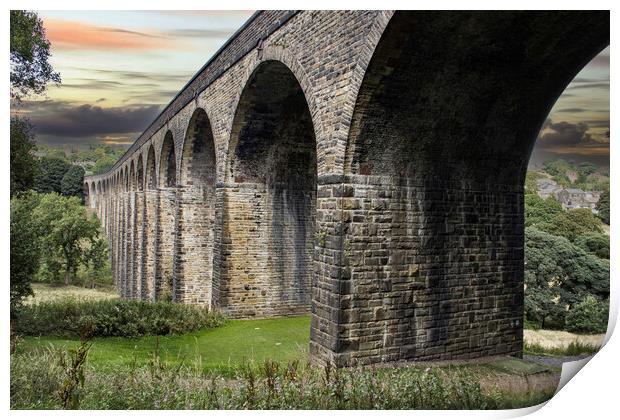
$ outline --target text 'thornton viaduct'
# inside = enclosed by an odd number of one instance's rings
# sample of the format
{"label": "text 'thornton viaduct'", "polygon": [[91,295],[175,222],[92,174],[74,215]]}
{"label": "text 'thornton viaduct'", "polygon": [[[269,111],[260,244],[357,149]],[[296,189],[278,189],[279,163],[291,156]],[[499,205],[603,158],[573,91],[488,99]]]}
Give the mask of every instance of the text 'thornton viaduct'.
{"label": "text 'thornton viaduct'", "polygon": [[258,11],[187,84],[107,174],[85,178],[88,205],[96,209],[108,235],[113,272],[122,297],[149,300],[171,296],[173,300],[219,310],[231,317],[262,317],[311,312],[310,354],[314,360],[343,366],[357,363],[466,358],[494,355],[522,355],[524,220],[523,184],[529,157],[539,130],[558,96],[584,65],[609,44],[609,12],[594,12],[290,11]]}

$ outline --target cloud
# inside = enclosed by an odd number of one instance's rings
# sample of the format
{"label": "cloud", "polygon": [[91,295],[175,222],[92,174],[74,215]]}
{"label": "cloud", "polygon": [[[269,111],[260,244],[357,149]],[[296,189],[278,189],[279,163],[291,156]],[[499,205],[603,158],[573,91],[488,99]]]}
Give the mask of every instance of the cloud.
{"label": "cloud", "polygon": [[575,124],[563,121],[561,122],[555,123],[548,119],[543,126],[536,144],[537,147],[549,147],[574,146],[595,143],[591,135],[588,131],[589,127],[587,123],[583,122]]}
{"label": "cloud", "polygon": [[233,33],[229,30],[205,29],[178,29],[165,32],[174,37],[197,38],[227,38]]}
{"label": "cloud", "polygon": [[89,49],[96,50],[167,50],[180,48],[178,44],[162,38],[160,34],[141,32],[105,27],[65,20],[47,19],[45,25],[47,35],[54,49],[61,50]]}
{"label": "cloud", "polygon": [[95,137],[116,136],[123,134],[141,132],[150,124],[160,111],[160,105],[134,105],[122,107],[104,107],[89,105],[77,105],[69,102],[48,100],[28,102],[23,107],[28,114],[35,133],[39,135],[62,137]]}
{"label": "cloud", "polygon": [[575,107],[576,108],[566,108],[557,110],[556,112],[571,113],[580,113],[587,112],[587,110],[583,108],[579,108]]}

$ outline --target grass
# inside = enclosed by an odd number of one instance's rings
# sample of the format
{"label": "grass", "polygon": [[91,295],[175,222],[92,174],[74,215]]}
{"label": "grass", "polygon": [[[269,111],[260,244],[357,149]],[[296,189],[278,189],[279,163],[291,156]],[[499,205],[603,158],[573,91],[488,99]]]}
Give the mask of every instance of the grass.
{"label": "grass", "polygon": [[118,295],[112,286],[104,288],[95,289],[72,286],[54,286],[43,283],[32,283],[31,285],[34,292],[34,296],[30,296],[25,300],[25,304],[29,305],[37,303],[58,300],[70,297],[73,298],[83,300],[92,300],[115,299],[119,297]]}
{"label": "grass", "polygon": [[564,346],[546,347],[536,343],[524,343],[524,353],[532,355],[555,356],[575,356],[590,355],[596,353],[601,347],[578,341],[576,341]]}
{"label": "grass", "polygon": [[[266,360],[275,360],[281,362],[306,359],[309,336],[310,316],[305,316],[251,320],[233,320],[220,327],[176,336],[166,336],[158,337],[150,336],[133,339],[115,337],[94,339],[89,359],[93,364],[103,368],[114,368],[120,365],[128,365],[134,363],[141,365],[146,363],[157,349],[163,362],[168,364],[191,363],[200,363],[205,370],[227,370],[245,363],[260,363]],[[52,346],[66,348],[77,347],[79,339],[66,339],[50,337],[24,337],[17,350],[21,353]]]}

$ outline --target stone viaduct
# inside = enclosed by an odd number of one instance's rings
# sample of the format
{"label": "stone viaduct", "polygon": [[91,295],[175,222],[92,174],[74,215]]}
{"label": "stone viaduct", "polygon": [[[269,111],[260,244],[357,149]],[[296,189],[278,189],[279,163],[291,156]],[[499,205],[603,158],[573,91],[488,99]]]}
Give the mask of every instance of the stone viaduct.
{"label": "stone viaduct", "polygon": [[310,352],[314,360],[344,365],[409,360],[472,358],[493,355],[522,355],[524,232],[523,184],[529,156],[539,130],[556,99],[584,65],[609,44],[609,13],[605,11],[478,12],[412,11],[265,11],[254,14],[184,87],[108,173],[84,179],[87,204],[96,209],[109,240],[111,261],[119,292],[125,298],[149,300],[167,298],[222,311],[230,317],[260,317],[312,313]]}

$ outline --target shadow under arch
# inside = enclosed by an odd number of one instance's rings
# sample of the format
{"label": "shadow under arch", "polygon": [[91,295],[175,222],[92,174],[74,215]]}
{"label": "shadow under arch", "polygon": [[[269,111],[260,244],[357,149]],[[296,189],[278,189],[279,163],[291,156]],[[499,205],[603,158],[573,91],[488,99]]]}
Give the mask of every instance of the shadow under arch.
{"label": "shadow under arch", "polygon": [[[359,89],[352,118],[345,157],[345,182],[350,190],[376,203],[372,209],[355,209],[356,222],[345,222],[343,242],[351,245],[343,251],[352,276],[340,298],[352,301],[352,307],[340,312],[339,333],[330,348],[338,363],[465,358],[502,354],[521,355],[523,306],[523,184],[529,157],[540,128],[555,101],[579,70],[609,43],[609,12],[470,12],[412,11],[393,14],[375,49]],[[376,258],[366,259],[359,257],[368,249],[377,249]],[[343,208],[343,219],[353,220],[353,211]]]}
{"label": "shadow under arch", "polygon": [[155,293],[156,299],[168,300],[175,299],[173,279],[176,213],[176,189],[177,183],[176,174],[177,170],[176,165],[175,143],[171,131],[167,131],[164,138],[160,153],[159,162],[158,198],[159,202],[158,208],[156,264],[155,269]]}
{"label": "shadow under arch", "polygon": [[177,187],[177,205],[176,252],[178,256],[175,262],[175,298],[186,303],[195,304],[211,308],[212,297],[213,250],[214,244],[216,160],[214,139],[210,121],[205,110],[199,107],[193,113],[188,125],[184,140],[180,168],[180,177]]}
{"label": "shadow under arch", "polygon": [[241,94],[233,122],[226,166],[222,232],[221,271],[218,288],[220,305],[229,315],[238,317],[279,315],[308,312],[310,307],[313,260],[312,252],[316,210],[317,158],[315,133],[308,104],[302,88],[291,70],[279,61],[269,60],[263,62],[254,70]]}

